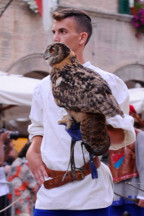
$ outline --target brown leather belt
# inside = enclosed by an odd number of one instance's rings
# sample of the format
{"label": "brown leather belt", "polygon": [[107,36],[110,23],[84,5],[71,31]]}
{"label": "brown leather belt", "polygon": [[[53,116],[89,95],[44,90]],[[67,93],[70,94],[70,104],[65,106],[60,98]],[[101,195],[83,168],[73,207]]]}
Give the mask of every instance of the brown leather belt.
{"label": "brown leather belt", "polygon": [[[91,173],[89,162],[86,162],[82,167],[75,171],[75,179],[72,178],[71,171],[67,171],[67,174],[66,171],[62,171],[52,170],[48,168],[45,166],[48,176],[52,178],[53,179],[51,179],[44,181],[44,186],[46,189],[50,189],[61,186],[67,183],[75,181],[79,181],[83,179],[84,179],[84,177]],[[97,169],[100,165],[100,161],[98,157],[96,157],[93,159],[96,167]],[[64,178],[65,173],[66,175]]]}

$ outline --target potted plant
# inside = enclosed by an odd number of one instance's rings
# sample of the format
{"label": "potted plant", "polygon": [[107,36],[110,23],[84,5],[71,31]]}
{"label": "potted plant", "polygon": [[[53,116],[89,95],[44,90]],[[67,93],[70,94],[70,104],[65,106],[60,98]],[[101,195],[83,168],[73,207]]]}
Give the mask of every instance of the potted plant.
{"label": "potted plant", "polygon": [[144,8],[144,0],[143,1],[141,0],[136,0],[134,6],[135,4],[136,11],[140,11],[139,10]]}
{"label": "potted plant", "polygon": [[136,28],[136,37],[138,37],[141,35],[139,34],[144,34],[144,7],[139,9],[138,9],[136,13],[133,17],[131,21],[133,26]]}
{"label": "potted plant", "polygon": [[143,8],[144,8],[144,0],[129,0],[130,4],[130,13],[131,15],[135,15],[137,11]]}

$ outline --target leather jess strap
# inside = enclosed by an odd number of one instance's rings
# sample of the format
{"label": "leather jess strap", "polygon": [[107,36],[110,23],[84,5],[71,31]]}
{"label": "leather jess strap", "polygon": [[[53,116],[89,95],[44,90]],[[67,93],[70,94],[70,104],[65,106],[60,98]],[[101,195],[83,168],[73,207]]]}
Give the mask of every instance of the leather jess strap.
{"label": "leather jess strap", "polygon": [[[60,171],[52,170],[48,168],[45,166],[48,176],[52,178],[53,179],[51,179],[44,181],[44,186],[46,189],[50,189],[61,186],[67,183],[75,181],[79,181],[85,178],[85,176],[86,176],[91,173],[90,165],[89,162],[87,162],[81,167],[77,170],[75,172],[75,179],[72,178],[71,171]],[[100,161],[98,157],[96,157],[93,159],[96,167],[97,169],[100,165]],[[65,173],[66,175],[64,178]]]}

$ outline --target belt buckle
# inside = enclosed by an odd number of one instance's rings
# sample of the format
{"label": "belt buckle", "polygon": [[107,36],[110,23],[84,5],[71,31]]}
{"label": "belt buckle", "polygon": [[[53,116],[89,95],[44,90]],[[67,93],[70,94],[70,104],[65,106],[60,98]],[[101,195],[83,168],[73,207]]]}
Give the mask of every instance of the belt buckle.
{"label": "belt buckle", "polygon": [[79,170],[81,179],[79,180],[83,180],[85,178],[84,171],[81,169]]}

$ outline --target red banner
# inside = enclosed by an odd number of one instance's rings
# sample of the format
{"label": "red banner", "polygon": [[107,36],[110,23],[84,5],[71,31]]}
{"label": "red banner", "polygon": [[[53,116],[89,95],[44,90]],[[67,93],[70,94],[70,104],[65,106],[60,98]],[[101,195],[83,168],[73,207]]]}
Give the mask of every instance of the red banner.
{"label": "red banner", "polygon": [[43,12],[42,7],[42,0],[35,0],[36,3],[38,7],[39,14],[42,16],[42,10]]}

